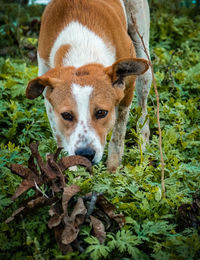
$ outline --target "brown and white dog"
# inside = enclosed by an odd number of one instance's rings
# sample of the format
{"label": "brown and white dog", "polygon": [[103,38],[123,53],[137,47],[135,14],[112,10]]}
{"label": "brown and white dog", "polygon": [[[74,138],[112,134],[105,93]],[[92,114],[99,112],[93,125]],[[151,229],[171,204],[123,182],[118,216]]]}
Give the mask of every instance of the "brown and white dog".
{"label": "brown and white dog", "polygon": [[[90,159],[94,164],[101,160],[108,132],[113,130],[109,148],[107,165],[109,170],[113,171],[118,167],[123,154],[124,140],[128,115],[134,92],[136,76],[138,76],[137,84],[138,100],[143,112],[141,120],[143,122],[147,113],[146,104],[151,81],[151,77],[148,68],[148,62],[134,28],[137,26],[144,39],[148,50],[149,26],[149,14],[147,0],[52,0],[45,9],[42,19],[39,41],[38,54],[39,73],[38,77],[30,81],[27,88],[26,94],[29,99],[34,99],[43,93],[45,97],[45,106],[52,130],[59,146],[64,148],[70,155],[82,155]],[[148,121],[142,129],[145,144],[149,137]],[[133,12],[136,23],[134,23],[129,15]],[[127,34],[128,29],[132,39]]]}

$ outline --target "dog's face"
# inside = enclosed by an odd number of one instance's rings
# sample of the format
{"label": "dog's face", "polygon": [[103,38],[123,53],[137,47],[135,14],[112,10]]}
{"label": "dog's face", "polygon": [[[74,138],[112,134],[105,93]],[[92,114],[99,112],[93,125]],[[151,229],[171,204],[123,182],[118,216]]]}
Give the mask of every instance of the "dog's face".
{"label": "dog's face", "polygon": [[107,135],[114,125],[115,121],[115,108],[124,97],[124,80],[126,76],[134,75],[138,75],[145,72],[148,67],[147,61],[140,59],[120,60],[112,66],[106,68],[101,65],[93,64],[86,65],[77,69],[73,67],[64,67],[52,69],[43,75],[29,82],[26,94],[28,98],[32,99],[37,97],[44,91],[48,116],[55,136],[57,140],[58,145],[63,147],[71,155],[82,155],[90,159],[94,164],[101,160]]}

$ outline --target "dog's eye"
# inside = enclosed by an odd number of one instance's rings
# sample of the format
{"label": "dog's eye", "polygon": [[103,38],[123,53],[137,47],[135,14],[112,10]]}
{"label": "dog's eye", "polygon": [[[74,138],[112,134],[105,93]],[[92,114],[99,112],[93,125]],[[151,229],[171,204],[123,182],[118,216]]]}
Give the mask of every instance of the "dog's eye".
{"label": "dog's eye", "polygon": [[98,110],[95,114],[96,119],[106,118],[105,117],[107,116],[108,112],[107,110]]}
{"label": "dog's eye", "polygon": [[67,112],[63,112],[62,114],[61,112],[61,116],[62,116],[64,120],[73,121],[73,115]]}

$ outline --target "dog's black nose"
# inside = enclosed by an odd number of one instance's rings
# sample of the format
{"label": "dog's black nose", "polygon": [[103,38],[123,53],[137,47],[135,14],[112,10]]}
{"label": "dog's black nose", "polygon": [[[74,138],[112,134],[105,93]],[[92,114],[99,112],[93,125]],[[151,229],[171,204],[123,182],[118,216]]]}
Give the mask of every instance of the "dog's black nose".
{"label": "dog's black nose", "polygon": [[84,156],[85,157],[91,161],[91,163],[94,157],[96,152],[91,148],[90,147],[86,147],[84,148],[78,148],[75,152],[76,155]]}

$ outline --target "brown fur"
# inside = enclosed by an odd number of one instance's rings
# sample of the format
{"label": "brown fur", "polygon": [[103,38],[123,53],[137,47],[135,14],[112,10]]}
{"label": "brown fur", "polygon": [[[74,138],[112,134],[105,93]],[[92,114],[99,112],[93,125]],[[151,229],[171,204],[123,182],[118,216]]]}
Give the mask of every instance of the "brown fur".
{"label": "brown fur", "polygon": [[65,55],[66,55],[70,48],[70,45],[68,44],[64,45],[62,45],[57,51],[55,57],[55,67],[59,67],[63,66],[63,59]]}
{"label": "brown fur", "polygon": [[[96,129],[101,139],[102,145],[105,140],[105,135],[109,129],[110,130],[114,123],[111,117],[114,112],[114,108],[120,101],[123,97],[123,89],[116,87],[112,85],[111,77],[106,73],[104,68],[102,65],[94,64],[89,64],[77,69],[73,67],[64,67],[56,69],[52,69],[46,73],[42,76],[35,79],[30,82],[26,92],[28,92],[31,87],[33,83],[40,82],[38,83],[44,86],[48,86],[46,94],[46,97],[52,105],[57,116],[57,118],[60,118],[60,127],[62,128],[62,132],[65,136],[69,136],[74,129],[76,122],[76,118],[78,118],[75,101],[72,97],[71,88],[72,82],[81,86],[93,86],[93,90],[91,98],[90,106],[90,110],[92,122],[92,126]],[[104,109],[109,111],[109,115],[105,118],[100,120],[95,119],[95,112],[99,109]],[[64,112],[69,112],[74,115],[75,120],[72,122],[67,121],[62,119],[60,114]]]}
{"label": "brown fur", "polygon": [[[121,157],[123,153],[123,143],[128,115],[128,108],[132,101],[135,85],[136,76],[141,74],[148,70],[148,62],[143,59],[136,59],[135,49],[131,40],[128,36],[124,11],[119,0],[52,0],[46,8],[42,18],[38,50],[40,58],[44,60],[45,64],[50,70],[43,75],[29,82],[26,93],[28,98],[32,99],[38,97],[47,86],[45,96],[52,106],[56,121],[55,123],[61,134],[56,133],[55,124],[52,127],[59,146],[61,146],[63,136],[68,141],[75,129],[79,118],[78,114],[76,101],[72,95],[72,91],[71,87],[74,83],[80,86],[91,86],[93,90],[90,97],[90,117],[89,127],[94,128],[103,148],[105,142],[106,136],[115,124],[112,138],[109,146],[108,167],[112,171],[119,165]],[[55,41],[62,30],[72,21],[77,21],[103,39],[106,45],[112,45],[116,51],[116,62],[111,66],[106,68],[102,65],[98,64],[88,64],[78,68],[72,67],[63,67],[63,59],[67,54],[71,47],[69,44],[62,45],[57,51],[54,60],[55,68],[50,69],[49,60],[50,53]],[[86,127],[83,126],[83,133],[79,134],[75,147],[77,149],[87,135]],[[95,115],[98,110],[104,110],[108,111],[107,116],[98,120]],[[65,120],[61,117],[64,112],[70,113],[74,120]],[[115,122],[115,110],[118,105],[118,117]],[[49,118],[51,119],[52,115],[48,108]]]}
{"label": "brown fur", "polygon": [[[52,0],[46,8],[42,17],[41,29],[40,30],[39,44],[38,48],[40,57],[44,59],[45,61],[49,62],[49,55],[53,45],[60,32],[72,21],[76,20],[77,21],[88,28],[102,38],[106,42],[111,43],[116,49],[116,59],[130,57],[132,58],[135,57],[135,53],[132,42],[127,33],[126,24],[124,13],[123,9],[119,0],[91,0],[93,1],[85,0]],[[57,60],[57,64],[60,64],[62,61]]]}

